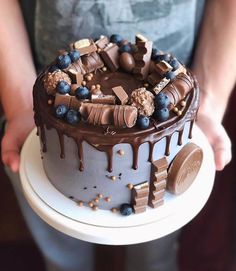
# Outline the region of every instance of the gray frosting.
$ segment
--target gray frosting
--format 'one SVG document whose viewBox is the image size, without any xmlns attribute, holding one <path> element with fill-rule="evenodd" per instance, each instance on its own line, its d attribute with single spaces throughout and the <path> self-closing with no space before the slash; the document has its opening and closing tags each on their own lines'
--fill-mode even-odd
<svg viewBox="0 0 236 271">
<path fill-rule="evenodd" d="M 84 155 L 84 171 L 79 171 L 79 162 L 77 146 L 74 140 L 64 135 L 65 147 L 65 159 L 60 159 L 60 145 L 58 135 L 55 129 L 46 130 L 47 146 L 47 152 L 43 154 L 43 163 L 46 174 L 53 185 L 61 192 L 68 197 L 72 197 L 77 201 L 83 201 L 85 204 L 95 199 L 99 193 L 106 197 L 111 197 L 111 201 L 107 202 L 102 198 L 97 207 L 104 209 L 118 208 L 122 203 L 131 203 L 131 191 L 127 188 L 127 184 L 138 184 L 146 181 L 150 182 L 150 174 L 151 164 L 148 160 L 149 150 L 149 143 L 144 143 L 139 147 L 138 164 L 138 170 L 132 169 L 133 153 L 131 146 L 128 144 L 118 144 L 113 147 L 113 173 L 107 172 L 107 158 L 106 153 L 99 151 L 87 143 L 83 141 Z M 178 131 L 172 135 L 170 147 L 170 154 L 167 158 L 169 164 L 181 148 L 189 141 L 188 136 L 190 124 L 189 122 L 185 124 L 183 136 L 183 144 L 178 147 Z M 163 157 L 165 152 L 166 140 L 164 137 L 154 146 L 153 159 L 154 161 Z M 118 154 L 119 149 L 125 151 L 123 156 Z M 116 176 L 115 182 L 109 177 Z"/>
</svg>

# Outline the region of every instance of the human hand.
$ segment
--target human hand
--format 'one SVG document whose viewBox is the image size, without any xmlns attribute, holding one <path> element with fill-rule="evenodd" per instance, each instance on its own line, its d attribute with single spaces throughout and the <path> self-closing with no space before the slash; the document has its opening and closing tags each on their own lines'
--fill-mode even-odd
<svg viewBox="0 0 236 271">
<path fill-rule="evenodd" d="M 230 162 L 232 157 L 231 148 L 231 143 L 230 139 L 221 122 L 223 115 L 223 110 L 219 110 L 217 115 L 217 107 L 215 102 L 208 97 L 203 96 L 201 100 L 201 104 L 198 113 L 197 124 L 206 136 L 209 142 L 212 147 L 214 154 L 216 170 L 220 171 L 223 170 L 226 165 Z"/>
<path fill-rule="evenodd" d="M 1 144 L 2 154 L 1 152 L 3 162 L 6 166 L 10 167 L 13 172 L 18 172 L 20 163 L 20 152 L 24 142 L 30 132 L 33 128 L 34 127 L 33 114 L 32 108 L 29 108 L 24 110 L 17 114 L 11 119 L 7 121 L 7 125 L 5 134 L 2 140 Z"/>
</svg>

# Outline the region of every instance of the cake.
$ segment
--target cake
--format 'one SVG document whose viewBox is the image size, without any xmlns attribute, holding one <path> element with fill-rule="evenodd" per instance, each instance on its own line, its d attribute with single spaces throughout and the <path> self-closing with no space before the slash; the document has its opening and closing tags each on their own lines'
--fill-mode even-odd
<svg viewBox="0 0 236 271">
<path fill-rule="evenodd" d="M 47 177 L 56 189 L 78 204 L 78 208 L 87 208 L 93 211 L 105 210 L 124 215 L 137 214 L 145 212 L 147 208 L 156 208 L 164 204 L 164 197 L 166 192 L 179 196 L 187 190 L 193 182 L 201 166 L 203 155 L 201 148 L 195 144 L 191 142 L 193 127 L 199 105 L 199 88 L 196 80 L 192 73 L 179 61 L 172 54 L 161 51 L 154 47 L 152 42 L 140 34 L 136 34 L 134 43 L 123 39 L 120 35 L 115 34 L 110 37 L 101 36 L 96 40 L 89 38 L 82 39 L 70 44 L 66 50 L 60 50 L 56 59 L 40 73 L 35 83 L 33 91 L 35 121 L 41 144 L 42 163 Z"/>
</svg>

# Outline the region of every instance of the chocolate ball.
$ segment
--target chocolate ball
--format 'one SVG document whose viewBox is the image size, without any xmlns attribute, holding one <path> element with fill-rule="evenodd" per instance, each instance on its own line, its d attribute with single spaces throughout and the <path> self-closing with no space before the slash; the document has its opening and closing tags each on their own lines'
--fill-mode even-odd
<svg viewBox="0 0 236 271">
<path fill-rule="evenodd" d="M 120 65 L 124 70 L 128 72 L 132 72 L 132 71 L 135 66 L 135 62 L 133 56 L 129 53 L 125 52 L 121 54 L 119 58 Z"/>
</svg>

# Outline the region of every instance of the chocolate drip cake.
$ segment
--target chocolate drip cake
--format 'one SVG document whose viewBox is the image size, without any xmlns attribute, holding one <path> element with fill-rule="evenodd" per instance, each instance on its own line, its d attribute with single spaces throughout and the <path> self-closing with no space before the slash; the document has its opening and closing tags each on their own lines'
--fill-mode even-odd
<svg viewBox="0 0 236 271">
<path fill-rule="evenodd" d="M 104 209 L 115 212 L 119 211 L 122 215 L 144 212 L 147 207 L 156 208 L 164 203 L 164 196 L 166 191 L 178 195 L 184 192 L 193 182 L 200 168 L 202 160 L 202 150 L 196 145 L 190 142 L 192 135 L 192 130 L 199 104 L 199 89 L 195 77 L 171 54 L 162 52 L 153 47 L 153 43 L 138 33 L 134 43 L 124 40 L 118 35 L 113 35 L 109 38 L 102 35 L 98 40 L 84 39 L 75 42 L 66 50 L 61 50 L 55 61 L 48 66 L 38 77 L 33 90 L 35 121 L 40 139 L 44 169 L 51 183 L 62 193 L 78 203 L 78 207 L 87 206 L 94 210 Z"/>
</svg>

